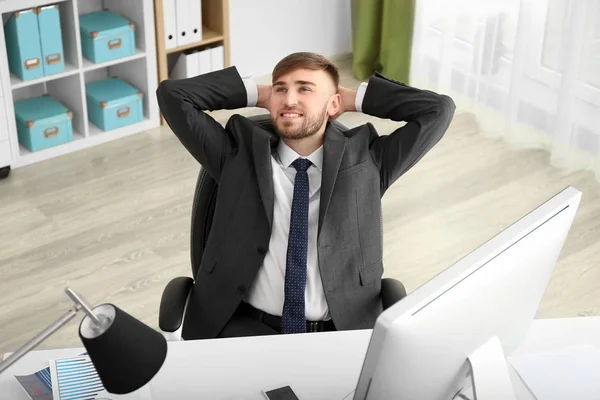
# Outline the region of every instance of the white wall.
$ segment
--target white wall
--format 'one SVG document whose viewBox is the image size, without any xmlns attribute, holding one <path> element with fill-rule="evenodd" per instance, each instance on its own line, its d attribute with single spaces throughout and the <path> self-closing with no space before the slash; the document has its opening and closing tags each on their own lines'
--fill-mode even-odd
<svg viewBox="0 0 600 400">
<path fill-rule="evenodd" d="M 319 53 L 325 56 L 332 56 L 350 53 L 352 49 L 350 0 L 230 0 L 230 34 L 231 64 L 236 66 L 242 74 L 251 74 L 255 76 L 270 75 L 275 64 L 289 53 L 300 51 L 307 51 Z"/>
</svg>

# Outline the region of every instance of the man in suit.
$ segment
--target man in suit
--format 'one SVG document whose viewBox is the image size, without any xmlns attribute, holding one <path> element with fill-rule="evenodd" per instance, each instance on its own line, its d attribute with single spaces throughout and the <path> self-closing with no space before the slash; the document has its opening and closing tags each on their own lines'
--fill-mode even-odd
<svg viewBox="0 0 600 400">
<path fill-rule="evenodd" d="M 234 66 L 187 79 L 162 81 L 157 90 L 159 106 L 168 124 L 184 146 L 218 183 L 219 188 L 211 230 L 189 300 L 182 337 L 190 339 L 372 328 L 382 310 L 380 294 L 383 269 L 382 254 L 381 198 L 392 183 L 419 161 L 442 137 L 453 117 L 455 105 L 449 97 L 396 82 L 377 73 L 355 90 L 340 87 L 338 69 L 326 58 L 313 53 L 293 53 L 281 60 L 273 70 L 272 85 L 258 86 L 249 79 L 243 79 Z M 358 111 L 374 116 L 408 123 L 389 135 L 379 135 L 370 122 L 343 132 L 328 123 L 347 111 Z M 245 117 L 234 114 L 224 128 L 204 111 L 237 108 L 256 106 L 268 109 L 275 132 L 265 130 Z"/>
</svg>

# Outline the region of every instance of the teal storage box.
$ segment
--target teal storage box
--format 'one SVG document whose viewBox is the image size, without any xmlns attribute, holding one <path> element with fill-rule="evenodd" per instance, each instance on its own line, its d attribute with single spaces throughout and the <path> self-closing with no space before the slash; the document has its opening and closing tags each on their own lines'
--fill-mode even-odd
<svg viewBox="0 0 600 400">
<path fill-rule="evenodd" d="M 94 63 L 101 63 L 133 55 L 135 54 L 135 45 L 134 24 L 128 20 L 108 10 L 103 10 L 85 14 L 79 16 L 82 53 L 84 57 Z"/>
<path fill-rule="evenodd" d="M 9 68 L 11 72 L 23 80 L 29 80 L 39 78 L 44 76 L 43 67 L 41 61 L 42 55 L 37 14 L 37 9 L 30 9 L 12 13 L 4 26 L 5 39 L 6 43 Z"/>
<path fill-rule="evenodd" d="M 72 112 L 52 97 L 46 95 L 19 101 L 14 104 L 19 143 L 32 152 L 37 151 L 72 141 L 73 136 L 72 127 Z"/>
<path fill-rule="evenodd" d="M 52 5 L 50 6 L 40 7 L 37 14 L 40 36 L 43 69 L 46 76 L 63 72 L 65 68 L 64 61 L 62 34 L 59 11 L 59 5 Z"/>
<path fill-rule="evenodd" d="M 143 93 L 133 86 L 115 77 L 93 82 L 86 84 L 86 95 L 88 115 L 89 120 L 94 123 L 97 127 L 106 131 L 143 121 Z"/>
</svg>

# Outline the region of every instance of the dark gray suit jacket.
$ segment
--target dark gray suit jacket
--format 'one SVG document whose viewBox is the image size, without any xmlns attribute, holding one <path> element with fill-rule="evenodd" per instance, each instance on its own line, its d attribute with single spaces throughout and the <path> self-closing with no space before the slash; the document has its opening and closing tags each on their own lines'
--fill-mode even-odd
<svg viewBox="0 0 600 400">
<path fill-rule="evenodd" d="M 328 306 L 337 330 L 372 328 L 382 309 L 380 295 L 383 268 L 382 259 L 381 198 L 391 184 L 414 165 L 442 138 L 454 115 L 455 105 L 449 97 L 411 87 L 376 74 L 369 80 L 362 107 L 364 114 L 408 123 L 391 134 L 380 136 L 369 122 L 343 133 L 329 124 L 324 139 L 324 159 L 318 227 L 318 260 Z M 187 310 L 182 336 L 188 338 L 215 338 L 235 310 L 253 281 L 267 251 L 273 220 L 274 193 L 270 157 L 279 140 L 278 136 L 259 127 L 243 116 L 233 115 L 224 128 L 204 111 L 209 110 L 242 108 L 247 106 L 247 92 L 235 66 L 183 80 L 166 80 L 160 83 L 157 92 L 159 106 L 168 124 L 184 146 L 218 183 L 219 188 L 212 228 L 194 284 Z"/>
</svg>

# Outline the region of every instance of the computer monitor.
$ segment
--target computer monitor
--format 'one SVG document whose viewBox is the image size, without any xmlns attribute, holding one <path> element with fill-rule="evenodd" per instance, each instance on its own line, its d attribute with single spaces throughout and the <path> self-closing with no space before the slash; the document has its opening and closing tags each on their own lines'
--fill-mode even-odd
<svg viewBox="0 0 600 400">
<path fill-rule="evenodd" d="M 572 187 L 568 187 L 392 306 L 383 312 L 376 321 L 354 395 L 353 400 L 444 400 L 469 398 L 466 392 L 475 392 L 475 399 L 515 399 L 506 357 L 524 341 L 533 320 L 579 206 L 581 192 Z"/>
</svg>

